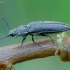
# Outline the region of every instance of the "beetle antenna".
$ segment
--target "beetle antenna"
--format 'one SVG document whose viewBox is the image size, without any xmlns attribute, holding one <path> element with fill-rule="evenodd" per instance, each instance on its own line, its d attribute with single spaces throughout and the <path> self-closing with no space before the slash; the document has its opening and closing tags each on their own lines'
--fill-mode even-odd
<svg viewBox="0 0 70 70">
<path fill-rule="evenodd" d="M 8 33 L 10 31 L 8 22 L 2 15 L 1 17 L 5 22 L 7 27 Z"/>
<path fill-rule="evenodd" d="M 1 40 L 7 37 L 9 37 L 9 35 L 5 36 L 1 38 L 0 39 Z"/>
</svg>

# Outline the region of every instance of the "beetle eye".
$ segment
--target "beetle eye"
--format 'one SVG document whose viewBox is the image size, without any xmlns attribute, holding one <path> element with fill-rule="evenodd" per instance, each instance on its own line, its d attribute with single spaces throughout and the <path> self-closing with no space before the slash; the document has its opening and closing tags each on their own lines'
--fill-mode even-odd
<svg viewBox="0 0 70 70">
<path fill-rule="evenodd" d="M 14 37 L 16 35 L 10 34 L 11 37 Z"/>
</svg>

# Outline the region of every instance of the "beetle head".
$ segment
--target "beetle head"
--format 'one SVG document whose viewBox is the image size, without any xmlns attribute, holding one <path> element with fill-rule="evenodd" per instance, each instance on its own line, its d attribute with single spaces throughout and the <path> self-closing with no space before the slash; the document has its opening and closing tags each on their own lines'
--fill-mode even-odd
<svg viewBox="0 0 70 70">
<path fill-rule="evenodd" d="M 15 35 L 16 37 L 15 32 L 14 30 L 10 30 L 9 32 L 9 36 L 14 37 Z"/>
</svg>

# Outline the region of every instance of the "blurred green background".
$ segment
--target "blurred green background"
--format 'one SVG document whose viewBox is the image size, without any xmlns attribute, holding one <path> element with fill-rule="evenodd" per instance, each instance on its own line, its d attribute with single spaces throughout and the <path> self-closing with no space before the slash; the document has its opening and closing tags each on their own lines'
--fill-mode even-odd
<svg viewBox="0 0 70 70">
<path fill-rule="evenodd" d="M 70 0 L 0 0 L 0 16 L 4 16 L 7 20 L 9 24 L 10 28 L 11 29 L 12 29 L 20 25 L 24 25 L 30 23 L 28 22 L 43 20 L 51 20 L 63 22 L 69 24 L 70 22 Z M 20 63 L 15 65 L 16 69 L 17 70 L 21 70 L 19 69 L 24 70 L 70 70 L 70 63 L 68 62 L 64 62 L 60 61 L 59 57 L 57 56 L 53 56 L 49 57 L 40 59 L 36 59 Z M 17 38 L 6 38 L 0 41 L 0 46 L 10 45 L 13 44 L 20 43 L 22 39 L 21 37 Z M 8 33 L 5 22 L 0 17 L 0 37 L 2 37 L 8 34 Z M 26 40 L 27 41 L 31 41 L 31 37 L 29 35 Z M 70 31 L 65 32 L 70 36 Z"/>
</svg>

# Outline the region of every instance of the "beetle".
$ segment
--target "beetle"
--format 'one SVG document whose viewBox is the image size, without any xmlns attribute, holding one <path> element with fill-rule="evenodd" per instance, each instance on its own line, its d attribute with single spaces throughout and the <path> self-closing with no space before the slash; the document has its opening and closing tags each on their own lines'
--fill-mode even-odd
<svg viewBox="0 0 70 70">
<path fill-rule="evenodd" d="M 31 35 L 32 36 L 32 40 L 35 44 L 33 36 L 49 36 L 51 39 L 52 41 L 52 39 L 48 34 L 58 33 L 63 32 L 69 30 L 70 30 L 70 26 L 67 24 L 61 23 L 63 22 L 53 21 L 40 21 L 30 22 L 30 23 L 26 25 L 22 25 L 12 30 L 9 29 L 9 27 L 8 23 L 5 18 L 1 16 L 2 19 L 6 22 L 7 28 L 9 32 L 10 33 L 6 36 L 0 39 L 0 40 L 7 37 L 11 36 L 12 37 L 19 37 L 19 36 L 23 37 L 22 43 L 22 45 L 24 41 L 28 35 Z"/>
</svg>

